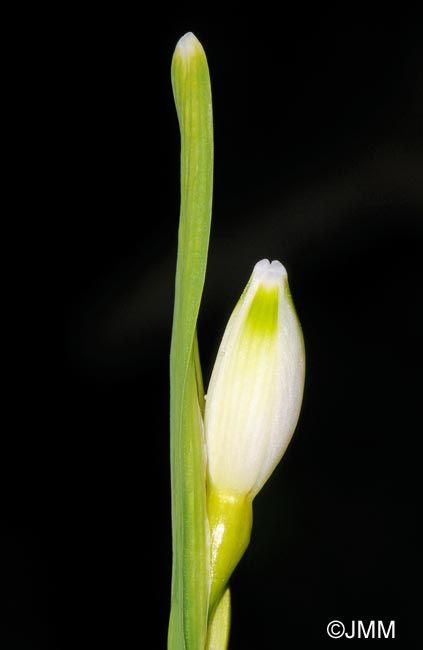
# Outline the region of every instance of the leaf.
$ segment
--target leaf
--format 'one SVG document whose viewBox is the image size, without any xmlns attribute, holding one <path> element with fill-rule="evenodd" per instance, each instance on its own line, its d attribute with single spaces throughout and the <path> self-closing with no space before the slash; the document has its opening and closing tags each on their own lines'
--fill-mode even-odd
<svg viewBox="0 0 423 650">
<path fill-rule="evenodd" d="M 202 650 L 206 645 L 209 578 L 208 524 L 207 520 L 204 445 L 201 414 L 204 408 L 204 398 L 196 337 L 196 326 L 205 277 L 211 218 L 213 171 L 213 133 L 211 93 L 208 66 L 203 48 L 193 34 L 188 33 L 178 42 L 172 61 L 172 82 L 181 135 L 181 200 L 170 367 L 171 409 L 171 468 L 173 553 L 171 614 L 168 641 L 169 650 Z"/>
</svg>

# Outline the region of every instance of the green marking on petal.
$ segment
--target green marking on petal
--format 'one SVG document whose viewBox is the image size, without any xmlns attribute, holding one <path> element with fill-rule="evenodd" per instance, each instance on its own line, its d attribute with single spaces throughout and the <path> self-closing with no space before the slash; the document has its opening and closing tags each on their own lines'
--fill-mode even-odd
<svg viewBox="0 0 423 650">
<path fill-rule="evenodd" d="M 249 334 L 260 335 L 263 337 L 273 337 L 277 334 L 278 320 L 279 285 L 270 286 L 260 285 L 255 294 L 249 309 L 246 319 L 246 327 Z"/>
</svg>

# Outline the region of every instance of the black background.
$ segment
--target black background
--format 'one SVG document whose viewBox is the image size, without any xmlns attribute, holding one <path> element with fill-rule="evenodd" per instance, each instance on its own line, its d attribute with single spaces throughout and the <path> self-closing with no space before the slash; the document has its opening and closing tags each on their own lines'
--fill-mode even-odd
<svg viewBox="0 0 423 650">
<path fill-rule="evenodd" d="M 419 361 L 423 184 L 421 34 L 413 14 L 377 17 L 344 14 L 270 15 L 206 16 L 200 19 L 165 16 L 156 19 L 115 10 L 91 15 L 72 13 L 55 21 L 53 42 L 36 44 L 48 61 L 37 96 L 40 157 L 47 171 L 33 167 L 32 181 L 57 262 L 48 269 L 47 310 L 33 308 L 28 315 L 30 355 L 21 355 L 16 380 L 20 406 L 7 428 L 2 517 L 5 608 L 1 630 L 5 648 L 126 647 L 165 647 L 170 594 L 171 542 L 168 430 L 168 369 L 179 202 L 179 135 L 170 82 L 170 62 L 177 39 L 191 29 L 205 46 L 211 71 L 215 132 L 215 189 L 209 263 L 198 329 L 206 385 L 225 323 L 257 260 L 280 259 L 288 269 L 292 293 L 303 327 L 308 357 L 304 405 L 296 434 L 281 464 L 255 501 L 252 543 L 232 579 L 233 613 L 231 648 L 298 648 L 309 643 L 334 643 L 325 632 L 330 620 L 396 621 L 397 640 L 412 642 L 419 634 L 414 605 L 417 564 L 416 534 L 421 392 Z M 65 345 L 56 344 L 64 301 Z"/>
</svg>

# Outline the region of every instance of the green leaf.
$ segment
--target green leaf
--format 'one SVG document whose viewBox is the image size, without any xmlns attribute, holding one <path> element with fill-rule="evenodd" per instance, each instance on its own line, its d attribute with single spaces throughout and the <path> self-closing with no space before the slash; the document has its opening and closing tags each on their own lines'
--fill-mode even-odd
<svg viewBox="0 0 423 650">
<path fill-rule="evenodd" d="M 181 135 L 181 200 L 170 369 L 171 397 L 171 471 L 173 555 L 171 612 L 168 641 L 169 650 L 203 650 L 206 645 L 209 580 L 208 524 L 207 520 L 204 446 L 201 414 L 204 408 L 204 398 L 196 335 L 196 325 L 205 277 L 211 217 L 213 171 L 213 133 L 211 93 L 208 66 L 203 48 L 193 34 L 188 33 L 178 42 L 172 61 L 172 82 Z"/>
</svg>

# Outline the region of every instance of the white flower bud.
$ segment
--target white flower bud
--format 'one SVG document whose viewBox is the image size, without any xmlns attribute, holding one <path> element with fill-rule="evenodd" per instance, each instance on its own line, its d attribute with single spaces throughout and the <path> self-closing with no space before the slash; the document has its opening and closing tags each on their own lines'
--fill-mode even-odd
<svg viewBox="0 0 423 650">
<path fill-rule="evenodd" d="M 211 484 L 215 490 L 229 494 L 255 496 L 269 477 L 285 452 L 296 426 L 300 411 L 303 393 L 305 372 L 305 357 L 303 337 L 289 290 L 286 270 L 280 262 L 265 259 L 257 263 L 248 284 L 227 325 L 213 370 L 206 401 L 205 418 L 205 434 L 208 458 L 208 473 Z"/>
</svg>

